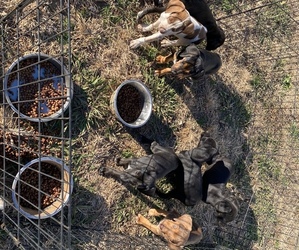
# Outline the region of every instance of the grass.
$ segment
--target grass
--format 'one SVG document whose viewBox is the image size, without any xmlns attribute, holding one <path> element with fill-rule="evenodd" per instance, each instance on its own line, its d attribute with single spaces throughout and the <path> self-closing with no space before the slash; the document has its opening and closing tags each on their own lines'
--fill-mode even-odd
<svg viewBox="0 0 299 250">
<path fill-rule="evenodd" d="M 74 240 L 73 245 L 75 249 L 96 249 L 103 242 L 110 247 L 117 243 L 116 238 L 120 237 L 120 243 L 130 243 L 129 239 L 140 240 L 146 245 L 150 232 L 136 225 L 135 216 L 139 213 L 146 215 L 148 209 L 153 207 L 168 208 L 174 207 L 182 213 L 189 212 L 205 229 L 205 238 L 202 244 L 220 244 L 224 247 L 242 249 L 265 249 L 282 248 L 277 240 L 268 245 L 271 238 L 280 236 L 274 232 L 284 229 L 278 222 L 281 209 L 273 188 L 277 184 L 277 192 L 289 185 L 290 181 L 284 173 L 288 163 L 279 155 L 289 156 L 283 148 L 287 142 L 297 146 L 299 131 L 296 121 L 282 125 L 284 119 L 291 118 L 280 111 L 290 109 L 288 102 L 282 102 L 282 109 L 276 110 L 278 100 L 285 100 L 294 89 L 296 78 L 286 70 L 289 64 L 287 59 L 272 60 L 265 64 L 269 51 L 263 55 L 265 49 L 277 48 L 279 44 L 278 37 L 284 42 L 289 40 L 293 30 L 292 22 L 288 14 L 291 11 L 285 1 L 250 14 L 256 19 L 252 26 L 247 22 L 240 20 L 237 26 L 225 26 L 227 34 L 236 29 L 245 29 L 254 35 L 251 42 L 261 46 L 260 54 L 254 55 L 254 62 L 244 63 L 243 54 L 252 48 L 245 47 L 241 36 L 235 41 L 230 40 L 215 52 L 222 56 L 223 64 L 217 75 L 207 76 L 204 80 L 191 84 L 187 81 L 179 81 L 171 76 L 159 78 L 154 75 L 156 55 L 167 53 L 156 43 L 148 44 L 136 50 L 129 50 L 128 45 L 130 40 L 141 35 L 136 30 L 135 15 L 140 8 L 138 0 L 104 1 L 85 0 L 71 3 L 72 71 L 74 86 L 74 96 L 72 102 L 72 158 L 75 189 L 72 198 L 72 220 Z M 221 153 L 232 159 L 236 170 L 227 188 L 240 200 L 240 212 L 236 221 L 224 228 L 218 227 L 213 220 L 213 211 L 210 206 L 203 204 L 188 208 L 175 201 L 165 201 L 145 196 L 130 187 L 126 187 L 115 181 L 98 175 L 98 168 L 103 165 L 121 168 L 115 165 L 115 158 L 121 156 L 126 158 L 143 156 L 148 152 L 139 141 L 139 136 L 145 136 L 167 146 L 172 146 L 177 152 L 197 146 L 200 133 L 208 128 L 219 144 Z M 111 112 L 109 105 L 111 95 L 120 83 L 127 79 L 139 79 L 149 87 L 154 100 L 153 113 L 149 121 L 144 127 L 134 130 L 127 129 L 119 123 Z M 239 12 L 238 2 L 226 0 L 212 4 L 218 17 Z M 163 178 L 157 184 L 164 190 L 169 188 Z M 256 7 L 255 2 L 248 1 L 245 6 L 249 9 Z M 163 249 L 165 243 L 157 242 L 157 248 Z M 154 15 L 143 20 L 149 22 L 155 19 Z M 68 36 L 62 36 L 63 41 L 58 42 L 66 43 Z"/>
</svg>

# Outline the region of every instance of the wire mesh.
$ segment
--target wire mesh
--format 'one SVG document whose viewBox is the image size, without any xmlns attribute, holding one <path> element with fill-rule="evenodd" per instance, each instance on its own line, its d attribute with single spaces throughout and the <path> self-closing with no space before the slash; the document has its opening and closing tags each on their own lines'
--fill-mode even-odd
<svg viewBox="0 0 299 250">
<path fill-rule="evenodd" d="M 231 53 L 239 66 L 247 69 L 251 76 L 250 83 L 254 91 L 246 93 L 252 117 L 247 132 L 249 153 L 243 164 L 244 169 L 238 169 L 236 175 L 232 181 L 242 195 L 239 213 L 235 221 L 223 227 L 207 225 L 203 224 L 204 238 L 200 244 L 186 248 L 188 249 L 299 249 L 299 207 L 298 203 L 299 189 L 299 171 L 298 84 L 299 37 L 298 30 L 298 1 L 293 0 L 283 1 L 238 1 L 230 0 L 221 5 L 216 1 L 208 1 L 215 12 L 223 14 L 217 20 L 226 33 L 225 51 L 221 51 L 223 56 L 229 58 Z M 38 164 L 32 167 L 32 177 L 37 170 L 38 176 L 38 187 L 31 187 L 41 197 L 48 192 L 41 191 L 41 179 L 45 176 L 60 183 L 61 188 L 68 186 L 66 193 L 71 193 L 71 177 L 63 178 L 63 167 L 60 176 L 56 178 L 42 170 L 42 156 L 53 156 L 60 160 L 67 166 L 71 167 L 71 106 L 64 107 L 64 101 L 71 97 L 71 92 L 61 91 L 59 95 L 47 99 L 60 101 L 63 113 L 52 121 L 43 122 L 42 105 L 44 98 L 41 94 L 41 82 L 61 78 L 65 83 L 71 72 L 70 31 L 70 3 L 66 1 L 28 1 L 23 1 L 4 18 L 0 21 L 2 45 L 1 61 L 2 79 L 5 83 L 5 75 L 12 63 L 17 62 L 11 74 L 20 82 L 22 78 L 23 66 L 19 57 L 33 53 L 37 54 L 37 59 L 29 64 L 26 68 L 42 67 L 51 60 L 42 56 L 49 55 L 62 63 L 57 74 L 43 79 L 41 73 L 22 87 L 38 85 L 36 114 L 37 122 L 31 122 L 21 114 L 23 102 L 21 96 L 9 103 L 6 98 L 7 90 L 16 89 L 11 84 L 1 89 L 2 96 L 1 111 L 2 116 L 1 133 L 1 193 L 4 204 L 2 220 L 2 227 L 18 247 L 26 249 L 66 249 L 75 245 L 83 249 L 165 249 L 165 243 L 156 237 L 144 236 L 132 236 L 92 229 L 79 224 L 71 225 L 71 202 L 67 201 L 66 207 L 46 220 L 37 220 L 26 217 L 14 203 L 12 197 L 14 180 L 23 167 L 33 159 L 38 159 Z M 209 221 L 209 207 L 205 204 L 199 204 L 196 209 L 188 211 L 199 221 L 204 222 Z M 39 198 L 38 204 L 29 201 L 35 210 L 42 211 L 42 205 Z M 16 198 L 21 203 L 21 185 L 17 185 Z M 64 203 L 63 199 L 57 198 L 58 203 Z M 18 112 L 12 111 L 11 104 L 15 107 Z M 71 91 L 71 86 L 62 86 Z M 57 25 L 46 25 L 53 22 Z M 32 96 L 32 102 L 36 101 Z"/>
<path fill-rule="evenodd" d="M 1 21 L 1 43 L 2 47 L 1 60 L 1 76 L 3 83 L 1 95 L 1 196 L 3 204 L 1 226 L 11 237 L 16 245 L 21 249 L 70 249 L 70 196 L 73 186 L 71 174 L 70 125 L 72 86 L 70 71 L 70 38 L 69 5 L 68 1 L 25 1 L 21 2 L 14 8 Z M 55 23 L 55 29 L 50 30 L 48 23 Z"/>
</svg>

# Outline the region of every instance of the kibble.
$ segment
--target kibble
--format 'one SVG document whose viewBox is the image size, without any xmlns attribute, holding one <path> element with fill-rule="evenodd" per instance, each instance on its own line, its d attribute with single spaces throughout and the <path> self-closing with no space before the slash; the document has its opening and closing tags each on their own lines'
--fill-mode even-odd
<svg viewBox="0 0 299 250">
<path fill-rule="evenodd" d="M 37 65 L 32 65 L 37 63 L 37 59 L 31 58 L 20 61 L 19 66 L 19 74 L 16 72 L 17 68 L 17 64 L 12 70 L 13 73 L 8 77 L 8 87 L 12 87 L 11 86 L 14 80 L 19 79 L 19 82 L 22 82 L 22 86 L 19 87 L 19 102 L 15 102 L 14 105 L 22 113 L 27 116 L 34 118 L 41 117 L 47 117 L 52 115 L 62 108 L 66 101 L 67 91 L 63 84 L 63 77 L 59 83 L 54 83 L 54 79 L 46 80 L 42 80 L 56 76 L 61 75 L 61 70 L 48 61 L 39 63 L 40 72 L 44 72 L 44 76 L 40 76 L 41 80 L 37 82 Z"/>
<path fill-rule="evenodd" d="M 125 85 L 119 90 L 117 98 L 117 108 L 119 113 L 123 120 L 129 123 L 131 123 L 137 120 L 141 113 L 143 106 L 144 102 L 144 98 L 143 97 L 135 87 L 131 85 Z"/>
<path fill-rule="evenodd" d="M 41 162 L 41 172 L 36 171 L 40 168 L 38 163 L 33 164 L 31 167 L 24 170 L 20 178 L 23 181 L 18 183 L 16 187 L 16 191 L 20 197 L 20 205 L 27 208 L 36 209 L 39 207 L 39 191 L 40 193 L 40 208 L 43 209 L 50 205 L 60 196 L 61 190 L 61 170 L 57 167 L 49 163 Z M 19 187 L 20 183 L 20 192 L 18 193 Z M 40 176 L 40 185 L 39 182 L 39 174 Z"/>
</svg>

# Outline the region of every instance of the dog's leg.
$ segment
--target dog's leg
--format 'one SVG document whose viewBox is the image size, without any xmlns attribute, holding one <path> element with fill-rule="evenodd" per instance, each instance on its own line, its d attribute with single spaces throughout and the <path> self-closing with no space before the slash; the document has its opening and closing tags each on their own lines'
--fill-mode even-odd
<svg viewBox="0 0 299 250">
<path fill-rule="evenodd" d="M 159 64 L 165 64 L 173 61 L 174 59 L 174 53 L 170 53 L 170 54 L 166 56 L 158 55 L 155 60 L 156 60 L 156 63 Z"/>
<path fill-rule="evenodd" d="M 203 237 L 202 230 L 199 226 L 197 229 L 198 230 L 194 230 L 190 232 L 190 235 L 186 245 L 196 244 L 200 242 L 201 241 Z"/>
<path fill-rule="evenodd" d="M 131 159 L 127 158 L 117 158 L 116 161 L 116 165 L 121 166 L 127 167 L 132 161 L 134 159 L 130 158 Z"/>
<path fill-rule="evenodd" d="M 174 154 L 173 150 L 170 148 L 164 147 L 159 144 L 155 141 L 153 142 L 152 143 L 150 148 L 151 150 L 154 154 L 162 152 L 168 153 L 172 153 Z"/>
<path fill-rule="evenodd" d="M 117 181 L 124 184 L 125 183 L 127 183 L 133 185 L 142 185 L 142 181 L 140 181 L 141 175 L 142 177 L 142 172 L 139 170 L 131 169 L 127 172 L 128 171 L 119 171 L 105 166 L 101 166 L 99 169 L 99 174 L 106 177 L 115 179 Z"/>
<path fill-rule="evenodd" d="M 133 49 L 137 48 L 143 44 L 145 43 L 149 43 L 155 41 L 161 40 L 162 38 L 166 36 L 166 34 L 163 34 L 159 32 L 157 32 L 147 37 L 142 37 L 131 41 L 129 46 L 130 46 L 131 49 Z"/>
<path fill-rule="evenodd" d="M 154 233 L 154 234 L 159 235 L 160 235 L 160 230 L 158 225 L 154 225 L 148 220 L 143 216 L 140 214 L 139 213 L 136 219 L 136 223 L 139 225 L 142 225 L 143 226 Z"/>
<path fill-rule="evenodd" d="M 153 31 L 153 30 L 158 28 L 160 24 L 161 20 L 160 19 L 160 17 L 157 21 L 151 24 L 147 25 L 138 24 L 137 27 L 138 31 L 141 32 L 146 32 Z"/>
<path fill-rule="evenodd" d="M 163 69 L 159 69 L 155 70 L 155 75 L 160 77 L 171 73 L 171 71 L 172 73 L 171 68 L 165 68 Z"/>
<path fill-rule="evenodd" d="M 178 43 L 178 39 L 174 40 L 165 39 L 161 41 L 161 47 L 167 47 L 179 45 L 176 43 Z"/>
<path fill-rule="evenodd" d="M 149 7 L 148 7 L 144 9 L 143 10 L 138 12 L 137 17 L 137 21 L 139 21 L 146 15 L 152 13 L 161 13 L 166 10 L 166 7 L 159 7 L 155 6 L 151 6 Z"/>
<path fill-rule="evenodd" d="M 149 216 L 156 216 L 154 217 L 161 216 L 166 217 L 168 219 L 172 219 L 177 218 L 181 216 L 182 215 L 175 210 L 167 211 L 162 209 L 156 208 L 158 209 L 150 209 L 148 213 Z"/>
<path fill-rule="evenodd" d="M 151 209 L 148 211 L 148 215 L 151 216 L 161 216 L 165 217 L 167 216 L 169 212 L 165 210 L 161 209 Z"/>
</svg>

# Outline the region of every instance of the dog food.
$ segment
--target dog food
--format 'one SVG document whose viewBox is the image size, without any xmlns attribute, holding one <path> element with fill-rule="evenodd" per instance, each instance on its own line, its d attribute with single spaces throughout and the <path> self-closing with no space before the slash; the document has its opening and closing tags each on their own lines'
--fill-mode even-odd
<svg viewBox="0 0 299 250">
<path fill-rule="evenodd" d="M 143 106 L 144 102 L 144 98 L 134 86 L 127 84 L 122 87 L 119 91 L 117 98 L 117 108 L 119 113 L 123 120 L 127 122 L 127 123 L 131 123 L 137 120 L 141 113 Z"/>
<path fill-rule="evenodd" d="M 33 164 L 30 168 L 25 169 L 19 178 L 23 181 L 21 183 L 20 180 L 16 186 L 16 191 L 18 195 L 19 182 L 20 184 L 20 205 L 27 208 L 36 209 L 39 205 L 39 189 L 40 191 L 40 208 L 43 209 L 50 205 L 60 196 L 61 190 L 61 170 L 55 166 L 49 163 L 41 162 L 41 172 L 35 171 L 39 169 L 39 164 L 37 163 Z M 39 183 L 39 174 L 40 176 L 40 186 Z"/>
<path fill-rule="evenodd" d="M 48 61 L 37 64 L 37 58 L 29 58 L 31 59 L 26 59 L 19 62 L 19 73 L 15 72 L 18 67 L 17 65 L 13 68 L 9 77 L 7 85 L 9 89 L 8 92 L 9 97 L 13 104 L 19 111 L 25 115 L 33 118 L 40 117 L 47 117 L 55 113 L 62 108 L 66 100 L 66 95 L 67 93 L 66 88 L 62 88 L 62 84 L 63 79 L 59 77 L 61 74 L 61 70 Z"/>
</svg>

